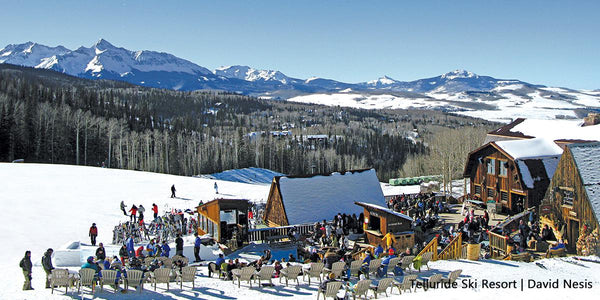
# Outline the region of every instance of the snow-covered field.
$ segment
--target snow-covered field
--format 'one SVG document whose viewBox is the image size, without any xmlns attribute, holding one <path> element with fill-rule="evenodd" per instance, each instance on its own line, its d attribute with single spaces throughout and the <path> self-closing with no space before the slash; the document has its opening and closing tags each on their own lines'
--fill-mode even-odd
<svg viewBox="0 0 600 300">
<path fill-rule="evenodd" d="M 66 243 L 77 241 L 88 243 L 87 231 L 93 221 L 100 227 L 98 241 L 107 243 L 112 237 L 112 227 L 124 218 L 119 208 L 120 201 L 124 200 L 127 205 L 142 204 L 149 210 L 152 203 L 157 203 L 161 214 L 165 207 L 192 208 L 201 200 L 205 201 L 215 199 L 214 180 L 133 171 L 58 165 L 0 163 L 0 181 L 2 185 L 0 219 L 1 217 L 0 239 L 4 245 L 0 253 L 0 299 L 48 299 L 77 298 L 81 296 L 71 290 L 66 298 L 60 290 L 52 295 L 44 287 L 45 275 L 39 263 L 45 249 L 51 247 L 57 249 Z M 478 298 L 483 299 L 505 299 L 509 297 L 537 297 L 549 299 L 572 297 L 576 299 L 592 299 L 600 290 L 600 264 L 584 262 L 580 266 L 558 259 L 542 260 L 545 270 L 532 263 L 488 261 L 440 261 L 431 263 L 432 269 L 445 274 L 454 269 L 463 269 L 463 276 L 458 281 L 471 279 L 479 282 L 479 288 L 460 288 L 436 291 L 430 290 L 399 296 L 394 290 L 394 297 L 412 299 L 422 299 L 425 295 L 450 299 Z M 283 298 L 316 299 L 316 286 L 314 282 L 311 286 L 301 280 L 299 288 L 292 284 L 288 287 L 274 279 L 275 287 L 260 289 L 243 284 L 240 289 L 236 285 L 205 276 L 206 270 L 202 269 L 194 290 L 187 284 L 182 292 L 174 283 L 168 293 L 161 285 L 156 293 L 147 285 L 143 293 L 114 294 L 110 288 L 96 294 L 96 298 L 107 299 L 264 299 Z M 270 186 L 218 181 L 220 196 L 231 198 L 242 198 L 260 201 L 267 197 Z M 34 291 L 21 291 L 23 276 L 18 264 L 26 249 L 32 251 Z M 494 289 L 481 287 L 483 279 L 493 281 L 525 280 L 524 292 L 519 289 Z M 527 282 L 530 278 L 543 282 L 559 279 L 561 289 L 528 289 Z M 592 288 L 570 289 L 561 288 L 565 279 L 591 282 Z M 171 200 L 169 188 L 172 184 L 176 185 L 178 198 Z M 428 276 L 433 271 L 420 273 Z"/>
<path fill-rule="evenodd" d="M 498 122 L 508 122 L 517 118 L 549 119 L 564 118 L 576 118 L 575 109 L 589 107 L 600 107 L 600 97 L 591 93 L 570 92 L 559 88 L 546 88 L 547 92 L 559 90 L 566 95 L 573 97 L 573 100 L 556 99 L 546 95 L 541 95 L 540 91 L 535 91 L 525 95 L 515 94 L 519 89 L 519 85 L 510 85 L 497 88 L 491 91 L 502 97 L 498 99 L 488 99 L 467 94 L 463 92 L 457 93 L 449 93 L 442 91 L 436 91 L 423 94 L 427 97 L 401 97 L 388 94 L 378 95 L 361 94 L 356 92 L 325 94 L 313 94 L 294 97 L 288 101 L 335 106 L 368 109 L 425 109 L 444 110 L 467 116 L 475 117 Z M 481 108 L 472 108 L 478 104 Z"/>
</svg>

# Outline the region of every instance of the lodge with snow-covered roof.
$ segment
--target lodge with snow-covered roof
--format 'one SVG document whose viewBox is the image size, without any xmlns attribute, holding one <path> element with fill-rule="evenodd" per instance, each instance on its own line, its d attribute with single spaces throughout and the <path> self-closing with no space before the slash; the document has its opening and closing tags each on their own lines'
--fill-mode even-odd
<svg viewBox="0 0 600 300">
<path fill-rule="evenodd" d="M 596 114 L 590 114 L 583 120 L 542 120 L 518 118 L 512 122 L 495 130 L 488 132 L 483 145 L 469 153 L 463 176 L 470 179 L 470 196 L 479 198 L 485 202 L 500 203 L 503 209 L 510 213 L 518 213 L 528 208 L 538 206 L 551 180 L 563 150 L 567 145 L 600 141 L 600 117 Z"/>
<path fill-rule="evenodd" d="M 469 153 L 463 176 L 470 179 L 470 189 L 472 197 L 480 199 L 484 202 L 500 203 L 503 211 L 513 214 L 521 212 L 525 209 L 538 206 L 541 201 L 553 175 L 562 152 L 561 148 L 553 142 L 540 138 L 534 139 L 490 142 Z"/>
<path fill-rule="evenodd" d="M 316 175 L 300 176 L 277 176 L 273 178 L 263 218 L 266 224 L 271 227 L 313 223 L 331 219 L 339 213 L 354 214 L 359 214 L 364 210 L 353 203 L 358 202 L 368 203 L 382 206 L 386 205 L 381 186 L 374 169 L 367 169 Z"/>
<path fill-rule="evenodd" d="M 583 255 L 600 255 L 600 242 L 597 237 L 599 228 L 600 212 L 600 142 L 582 143 L 567 145 L 540 207 L 541 222 L 550 225 L 554 230 L 557 237 L 565 240 L 568 251 Z"/>
</svg>

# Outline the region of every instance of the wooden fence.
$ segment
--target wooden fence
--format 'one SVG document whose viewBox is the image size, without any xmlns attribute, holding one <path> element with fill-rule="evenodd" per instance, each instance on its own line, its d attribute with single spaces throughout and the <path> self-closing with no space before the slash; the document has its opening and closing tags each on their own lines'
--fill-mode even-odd
<svg viewBox="0 0 600 300">
<path fill-rule="evenodd" d="M 438 259 L 438 239 L 436 235 L 429 243 L 428 243 L 426 247 L 422 249 L 418 255 L 418 256 L 422 256 L 424 254 L 429 252 L 433 253 L 432 260 L 434 261 Z"/>
<path fill-rule="evenodd" d="M 288 238 L 288 234 L 292 229 L 296 230 L 298 234 L 303 235 L 309 234 L 313 230 L 314 224 L 304 224 L 302 225 L 296 225 L 277 227 L 272 227 L 253 229 L 249 230 L 248 234 L 250 242 L 275 242 L 283 240 Z"/>
<path fill-rule="evenodd" d="M 492 257 L 495 257 L 508 254 L 507 253 L 507 242 L 508 238 L 499 234 L 495 233 L 491 231 L 488 231 L 490 250 L 491 248 L 491 253 Z"/>
<path fill-rule="evenodd" d="M 451 241 L 445 249 L 438 255 L 438 259 L 443 260 L 458 259 L 461 257 L 462 253 L 462 232 L 455 237 Z"/>
</svg>

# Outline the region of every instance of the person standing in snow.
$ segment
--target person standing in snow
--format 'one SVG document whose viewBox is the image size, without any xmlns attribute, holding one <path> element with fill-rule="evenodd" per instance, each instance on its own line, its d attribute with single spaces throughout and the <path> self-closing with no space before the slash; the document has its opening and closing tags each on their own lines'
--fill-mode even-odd
<svg viewBox="0 0 600 300">
<path fill-rule="evenodd" d="M 156 220 L 158 216 L 158 206 L 154 203 L 153 202 L 152 210 L 154 214 L 153 217 L 154 215 L 154 220 Z"/>
<path fill-rule="evenodd" d="M 98 230 L 96 226 L 96 223 L 93 223 L 89 230 L 89 237 L 91 238 L 91 242 L 92 246 L 95 246 L 96 244 L 96 238 L 98 234 Z"/>
<path fill-rule="evenodd" d="M 143 220 L 144 219 L 144 215 L 145 209 L 141 203 L 138 208 L 139 220 Z"/>
<path fill-rule="evenodd" d="M 22 260 L 21 260 L 19 265 L 22 269 L 25 280 L 24 284 L 23 285 L 23 290 L 34 290 L 31 286 L 32 272 L 31 251 L 27 250 L 25 253 L 25 255 Z"/>
<path fill-rule="evenodd" d="M 127 241 L 126 246 L 127 250 L 129 253 L 129 257 L 135 257 L 135 253 L 133 237 L 130 235 Z"/>
<path fill-rule="evenodd" d="M 219 194 L 218 191 L 218 186 L 216 181 L 214 184 L 215 193 L 218 194 Z"/>
<path fill-rule="evenodd" d="M 126 209 L 125 211 L 126 206 L 123 200 L 122 200 L 120 204 L 120 207 L 125 216 L 127 216 L 127 214 Z"/>
<path fill-rule="evenodd" d="M 171 198 L 176 198 L 175 191 L 176 193 L 175 185 L 173 184 L 171 188 L 171 193 L 172 191 Z"/>
<path fill-rule="evenodd" d="M 132 206 L 130 210 L 128 211 L 131 213 L 130 217 L 130 221 L 137 222 L 137 214 L 138 208 L 134 205 L 136 204 L 132 204 Z"/>
<path fill-rule="evenodd" d="M 44 270 L 46 274 L 46 279 L 45 288 L 50 288 L 50 275 L 52 271 L 54 268 L 52 264 L 51 255 L 52 257 L 53 249 L 49 248 L 44 254 L 42 258 L 42 265 Z"/>
<path fill-rule="evenodd" d="M 197 232 L 195 232 L 194 235 L 196 238 L 195 237 L 194 250 L 195 262 L 200 262 L 201 260 L 199 254 L 201 243 L 201 238 L 199 237 Z"/>
<path fill-rule="evenodd" d="M 161 256 L 165 257 L 169 257 L 171 249 L 166 240 L 164 242 L 163 240 L 162 251 Z"/>
<path fill-rule="evenodd" d="M 183 239 L 182 239 L 180 234 L 177 234 L 177 237 L 175 241 L 176 245 L 176 255 L 184 256 L 183 253 L 183 243 L 184 245 Z"/>
</svg>

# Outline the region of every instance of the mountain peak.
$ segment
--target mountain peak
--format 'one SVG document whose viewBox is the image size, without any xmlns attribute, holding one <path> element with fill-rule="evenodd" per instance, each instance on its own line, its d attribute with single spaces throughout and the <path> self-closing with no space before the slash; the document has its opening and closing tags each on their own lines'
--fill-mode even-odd
<svg viewBox="0 0 600 300">
<path fill-rule="evenodd" d="M 93 46 L 98 49 L 101 49 L 114 48 L 114 45 L 113 45 L 104 39 L 102 38 L 100 38 Z"/>
<path fill-rule="evenodd" d="M 458 69 L 441 75 L 441 77 L 446 79 L 465 78 L 475 78 L 479 76 L 474 73 L 462 69 Z"/>
<path fill-rule="evenodd" d="M 398 82 L 398 81 L 386 75 L 383 76 L 375 80 L 369 81 L 366 83 L 369 85 L 390 85 Z"/>
</svg>

